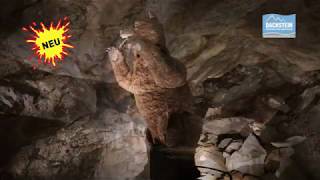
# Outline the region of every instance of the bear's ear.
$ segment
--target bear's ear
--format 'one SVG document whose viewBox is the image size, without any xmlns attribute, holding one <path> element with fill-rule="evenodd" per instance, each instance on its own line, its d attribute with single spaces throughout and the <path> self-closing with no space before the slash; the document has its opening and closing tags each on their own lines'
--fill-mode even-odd
<svg viewBox="0 0 320 180">
<path fill-rule="evenodd" d="M 160 25 L 161 27 L 161 24 L 158 18 L 155 13 L 150 10 L 146 10 L 146 15 L 148 20 L 146 21 L 149 22 L 155 26 L 159 26 Z"/>
<path fill-rule="evenodd" d="M 156 18 L 155 14 L 149 10 L 146 10 L 147 18 L 152 19 Z"/>
</svg>

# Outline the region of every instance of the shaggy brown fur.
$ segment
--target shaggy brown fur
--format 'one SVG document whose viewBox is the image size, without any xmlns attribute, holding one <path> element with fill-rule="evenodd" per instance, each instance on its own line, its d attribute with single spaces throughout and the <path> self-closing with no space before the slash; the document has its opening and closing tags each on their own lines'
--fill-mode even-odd
<svg viewBox="0 0 320 180">
<path fill-rule="evenodd" d="M 132 54 L 131 59 L 125 59 L 123 53 L 120 49 L 113 47 L 109 49 L 109 55 L 116 79 L 119 85 L 126 90 L 134 94 L 137 107 L 139 111 L 144 118 L 148 127 L 149 132 L 152 136 L 153 142 L 158 141 L 164 144 L 166 143 L 166 137 L 167 129 L 170 117 L 173 113 L 186 112 L 190 112 L 191 108 L 191 94 L 186 82 L 186 71 L 184 65 L 170 56 L 164 45 L 164 38 L 159 25 L 151 21 L 140 21 L 135 23 L 134 35 L 128 39 L 125 46 Z M 133 63 L 132 68 L 126 63 L 130 61 Z"/>
</svg>

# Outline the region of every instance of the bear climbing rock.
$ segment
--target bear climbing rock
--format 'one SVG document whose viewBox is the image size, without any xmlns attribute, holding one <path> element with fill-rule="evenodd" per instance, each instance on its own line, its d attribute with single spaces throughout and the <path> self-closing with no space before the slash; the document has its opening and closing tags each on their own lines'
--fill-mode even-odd
<svg viewBox="0 0 320 180">
<path fill-rule="evenodd" d="M 134 24 L 134 29 L 130 35 L 127 34 L 122 36 L 126 38 L 120 47 L 112 47 L 108 49 L 109 58 L 111 62 L 115 77 L 119 85 L 126 90 L 134 94 L 137 107 L 140 113 L 144 118 L 148 127 L 149 135 L 151 135 L 153 143 L 160 142 L 158 143 L 166 144 L 168 126 L 171 115 L 174 113 L 192 112 L 191 94 L 186 79 L 186 70 L 183 64 L 170 56 L 165 46 L 164 37 L 162 28 L 154 18 L 143 21 L 136 21 Z M 125 55 L 124 51 L 130 52 L 129 55 Z M 121 31 L 122 33 L 127 31 Z"/>
</svg>

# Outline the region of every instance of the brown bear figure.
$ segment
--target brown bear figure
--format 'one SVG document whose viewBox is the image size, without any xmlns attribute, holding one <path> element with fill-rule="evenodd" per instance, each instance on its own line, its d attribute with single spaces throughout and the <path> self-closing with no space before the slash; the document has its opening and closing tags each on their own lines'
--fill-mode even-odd
<svg viewBox="0 0 320 180">
<path fill-rule="evenodd" d="M 119 85 L 126 90 L 134 94 L 137 107 L 140 113 L 144 118 L 153 143 L 167 144 L 167 131 L 170 117 L 174 113 L 182 113 L 187 112 L 192 113 L 192 97 L 186 79 L 186 70 L 183 64 L 169 55 L 168 51 L 165 46 L 164 35 L 161 27 L 156 18 L 149 19 L 135 22 L 132 34 L 128 35 L 123 31 L 119 32 L 121 37 L 126 37 L 123 47 L 112 47 L 107 50 L 114 72 L 115 77 Z M 129 56 L 124 56 L 124 48 L 130 52 Z"/>
</svg>

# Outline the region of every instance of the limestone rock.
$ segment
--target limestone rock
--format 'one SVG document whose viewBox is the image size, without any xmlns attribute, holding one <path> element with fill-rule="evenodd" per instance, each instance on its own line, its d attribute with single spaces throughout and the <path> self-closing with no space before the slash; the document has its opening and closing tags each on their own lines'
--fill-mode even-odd
<svg viewBox="0 0 320 180">
<path fill-rule="evenodd" d="M 291 137 L 285 140 L 287 141 L 283 142 L 272 142 L 271 144 L 275 147 L 279 148 L 290 147 L 294 146 L 306 140 L 306 137 L 298 136 L 295 136 Z"/>
<path fill-rule="evenodd" d="M 237 140 L 239 141 L 233 141 L 229 144 L 225 150 L 225 152 L 229 153 L 233 153 L 235 151 L 239 150 L 241 147 L 243 143 L 244 142 Z"/>
<path fill-rule="evenodd" d="M 48 75 L 44 77 L 40 77 L 21 79 L 12 80 L 17 86 L 9 85 L 0 86 L 0 105 L 2 113 L 13 113 L 25 116 L 47 119 L 54 119 L 59 120 L 64 123 L 69 123 L 79 118 L 89 114 L 95 113 L 96 109 L 96 93 L 93 87 L 82 81 L 65 77 L 58 77 Z"/>
<path fill-rule="evenodd" d="M 215 176 L 216 177 L 220 177 L 224 174 L 222 173 L 227 171 L 227 169 L 224 163 L 224 159 L 221 152 L 217 151 L 219 150 L 214 146 L 213 145 L 209 146 L 201 146 L 196 149 L 195 158 L 195 163 L 199 170 L 200 170 L 201 174 L 211 174 Z"/>
<path fill-rule="evenodd" d="M 244 142 L 242 146 L 239 150 L 239 151 L 234 152 L 230 157 L 226 159 L 226 165 L 229 171 L 236 170 L 241 172 L 241 173 L 254 175 L 258 176 L 263 174 L 264 172 L 264 161 L 266 157 L 267 154 L 265 150 L 259 143 L 255 136 L 251 134 Z"/>
<path fill-rule="evenodd" d="M 170 52 L 171 55 L 176 58 L 180 60 L 183 60 L 191 56 L 196 54 L 203 49 L 206 44 L 206 39 L 197 34 L 184 34 L 186 35 L 182 35 L 176 39 L 171 43 L 168 43 Z"/>
<path fill-rule="evenodd" d="M 208 121 L 205 121 L 203 127 L 203 132 L 205 132 L 210 133 L 215 135 L 226 134 L 238 133 L 246 135 L 247 133 L 248 135 L 250 131 L 249 122 L 251 122 L 253 120 L 251 119 L 240 117 L 233 117 L 229 118 L 225 118 L 209 120 L 211 119 L 207 117 Z"/>
<path fill-rule="evenodd" d="M 31 8 L 23 8 L 15 7 L 21 11 L 21 15 L 16 21 L 22 24 L 15 28 L 19 30 L 21 26 L 28 26 L 33 22 L 40 23 L 40 19 L 45 23 L 53 22 L 57 23 L 59 19 L 66 17 L 70 18 L 71 24 L 70 33 L 72 36 L 69 43 L 77 48 L 74 50 L 70 50 L 70 54 L 63 62 L 59 63 L 55 69 L 43 64 L 38 65 L 37 58 L 32 56 L 32 51 L 27 43 L 24 42 L 25 37 L 22 31 L 16 31 L 3 39 L 1 45 L 8 48 L 0 50 L 5 54 L 13 52 L 15 62 L 20 62 L 27 66 L 36 66 L 40 69 L 54 74 L 107 82 L 114 82 L 114 79 L 110 63 L 107 63 L 105 49 L 110 46 L 116 38 L 121 28 L 121 23 L 125 23 L 138 16 L 143 12 L 143 3 L 138 0 L 120 2 L 98 0 L 98 1 L 85 0 L 77 1 L 68 1 L 64 0 L 54 1 L 38 1 L 29 4 L 25 2 L 21 4 L 22 7 L 26 6 Z M 11 18 L 9 12 L 6 18 Z M 30 56 L 32 60 L 27 60 Z M 41 18 L 36 18 L 40 16 Z"/>
<path fill-rule="evenodd" d="M 147 162 L 147 149 L 144 140 L 144 124 L 137 124 L 128 116 L 111 109 L 106 109 L 94 123 L 91 117 L 84 118 L 65 128 L 60 130 L 53 136 L 36 141 L 35 143 L 24 148 L 19 152 L 12 161 L 10 167 L 10 172 L 18 178 L 25 178 L 29 177 L 41 179 L 50 179 L 73 178 L 86 179 L 94 176 L 97 178 L 107 178 L 116 179 L 133 178 L 142 172 Z"/>
</svg>

